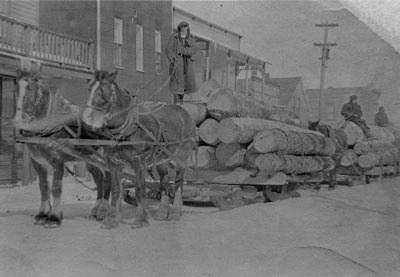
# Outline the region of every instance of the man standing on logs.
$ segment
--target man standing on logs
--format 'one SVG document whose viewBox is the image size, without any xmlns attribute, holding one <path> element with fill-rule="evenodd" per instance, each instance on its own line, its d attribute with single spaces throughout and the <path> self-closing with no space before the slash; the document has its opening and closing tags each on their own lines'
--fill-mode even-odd
<svg viewBox="0 0 400 277">
<path fill-rule="evenodd" d="M 357 97 L 356 95 L 352 95 L 349 102 L 343 105 L 341 112 L 341 116 L 342 114 L 344 116 L 346 121 L 351 121 L 358 125 L 362 130 L 365 136 L 368 138 L 370 137 L 370 133 L 369 132 L 370 128 L 367 125 L 365 120 L 361 118 L 362 114 L 361 106 L 357 103 Z"/>
<path fill-rule="evenodd" d="M 387 114 L 385 112 L 383 107 L 379 107 L 379 109 L 375 116 L 375 122 L 377 126 L 383 127 L 387 127 L 389 124 L 389 122 Z"/>
<path fill-rule="evenodd" d="M 169 85 L 170 91 L 174 96 L 173 101 L 174 104 L 183 104 L 183 99 L 185 93 L 193 93 L 195 90 L 195 79 L 192 56 L 196 53 L 196 45 L 195 38 L 190 33 L 189 24 L 184 21 L 178 24 L 177 29 L 169 38 L 166 50 L 166 54 L 170 64 L 169 69 L 170 81 Z"/>
</svg>

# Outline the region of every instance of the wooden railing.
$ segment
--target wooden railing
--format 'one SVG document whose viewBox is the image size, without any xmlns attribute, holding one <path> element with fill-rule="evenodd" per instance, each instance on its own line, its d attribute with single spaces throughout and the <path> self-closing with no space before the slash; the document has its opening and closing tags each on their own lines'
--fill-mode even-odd
<svg viewBox="0 0 400 277">
<path fill-rule="evenodd" d="M 60 34 L 42 29 L 38 27 L 17 21 L 8 17 L 0 15 L 0 51 L 5 51 L 7 52 L 43 60 L 80 67 L 84 67 L 89 69 L 93 68 L 93 53 L 94 43 L 90 41 L 86 41 L 81 39 L 77 39 L 67 35 Z"/>
</svg>

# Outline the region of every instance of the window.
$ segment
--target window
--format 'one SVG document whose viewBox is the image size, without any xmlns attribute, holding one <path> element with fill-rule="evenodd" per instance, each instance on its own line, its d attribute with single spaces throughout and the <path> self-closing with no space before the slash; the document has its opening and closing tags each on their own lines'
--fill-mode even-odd
<svg viewBox="0 0 400 277">
<path fill-rule="evenodd" d="M 117 67 L 122 67 L 122 20 L 118 18 L 114 18 L 114 65 Z"/>
<path fill-rule="evenodd" d="M 144 72 L 143 61 L 143 26 L 139 25 L 136 25 L 136 70 L 139 71 Z"/>
<path fill-rule="evenodd" d="M 161 72 L 161 33 L 159 30 L 155 30 L 155 70 L 156 74 L 160 74 Z"/>
</svg>

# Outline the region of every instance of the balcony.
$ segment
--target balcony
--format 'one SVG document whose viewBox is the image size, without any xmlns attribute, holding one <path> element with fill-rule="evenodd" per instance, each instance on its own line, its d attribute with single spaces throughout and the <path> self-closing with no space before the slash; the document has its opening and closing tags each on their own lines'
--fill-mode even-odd
<svg viewBox="0 0 400 277">
<path fill-rule="evenodd" d="M 0 52 L 10 55 L 22 56 L 39 60 L 46 62 L 61 64 L 63 67 L 67 66 L 84 69 L 93 69 L 93 54 L 94 42 L 75 38 L 65 35 L 45 30 L 35 26 L 20 22 L 0 14 Z"/>
</svg>

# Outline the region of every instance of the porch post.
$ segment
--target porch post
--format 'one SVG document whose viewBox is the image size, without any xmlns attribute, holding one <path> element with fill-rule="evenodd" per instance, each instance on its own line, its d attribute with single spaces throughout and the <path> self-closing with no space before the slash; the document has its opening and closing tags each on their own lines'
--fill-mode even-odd
<svg viewBox="0 0 400 277">
<path fill-rule="evenodd" d="M 245 64 L 245 82 L 246 96 L 249 96 L 248 79 L 248 73 L 249 65 L 248 63 L 249 59 L 247 56 Z"/>
<path fill-rule="evenodd" d="M 227 60 L 227 85 L 229 88 L 230 84 L 230 78 L 231 62 L 231 50 L 228 51 Z"/>
<path fill-rule="evenodd" d="M 210 68 L 210 42 L 206 42 L 206 72 L 205 81 L 208 81 L 209 80 Z"/>
</svg>

